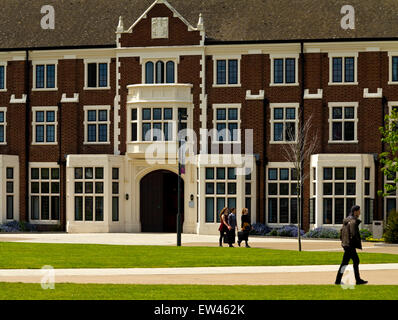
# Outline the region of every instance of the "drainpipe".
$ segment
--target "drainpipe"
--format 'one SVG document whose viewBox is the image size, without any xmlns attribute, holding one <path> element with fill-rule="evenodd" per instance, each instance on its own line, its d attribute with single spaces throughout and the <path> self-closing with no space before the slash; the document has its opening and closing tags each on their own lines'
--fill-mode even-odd
<svg viewBox="0 0 398 320">
<path fill-rule="evenodd" d="M 305 70 L 305 66 L 304 47 L 304 43 L 302 40 L 300 43 L 301 50 L 300 54 L 301 62 L 301 96 L 300 100 L 301 120 L 300 118 L 301 125 L 303 125 L 305 120 L 304 117 L 304 101 L 305 79 L 304 74 Z M 304 228 L 303 227 L 303 213 L 304 205 L 303 207 L 304 201 L 303 197 L 304 195 L 303 191 L 304 187 L 304 183 L 301 183 L 300 194 L 301 194 L 300 211 L 300 229 Z M 301 159 L 301 169 L 300 176 L 301 174 L 300 181 L 304 182 L 303 181 L 304 171 L 304 159 Z"/>
<path fill-rule="evenodd" d="M 30 51 L 26 50 L 25 69 L 25 82 L 26 102 L 25 115 L 26 119 L 25 126 L 25 221 L 28 222 L 29 220 L 29 169 L 30 147 L 30 137 L 31 117 L 30 94 L 30 73 L 29 56 L 29 52 Z"/>
</svg>

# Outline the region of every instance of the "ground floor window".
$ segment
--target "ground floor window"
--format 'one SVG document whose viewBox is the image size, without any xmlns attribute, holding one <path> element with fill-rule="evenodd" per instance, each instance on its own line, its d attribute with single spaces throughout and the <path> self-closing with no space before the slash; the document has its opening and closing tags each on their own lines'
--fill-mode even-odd
<svg viewBox="0 0 398 320">
<path fill-rule="evenodd" d="M 14 218 L 14 201 L 15 193 L 14 172 L 14 168 L 12 167 L 7 167 L 6 170 L 6 219 L 9 220 L 13 220 Z"/>
<path fill-rule="evenodd" d="M 35 167 L 35 165 L 31 165 L 30 172 L 30 216 L 32 221 L 58 221 L 60 218 L 60 171 L 59 167 Z"/>
<path fill-rule="evenodd" d="M 74 181 L 75 221 L 104 221 L 104 167 L 78 167 L 74 169 Z"/>
<path fill-rule="evenodd" d="M 223 207 L 236 208 L 237 200 L 237 176 L 234 168 L 216 167 L 218 168 L 205 168 L 205 207 L 206 217 L 205 219 L 206 223 L 220 222 L 219 214 Z"/>
<path fill-rule="evenodd" d="M 395 189 L 394 191 L 390 192 L 385 198 L 385 219 L 388 220 L 388 217 L 390 212 L 395 210 L 398 208 L 397 203 L 398 199 L 397 194 Z M 391 174 L 385 178 L 387 184 L 394 185 L 396 184 L 394 182 L 395 178 L 395 174 Z"/>
<path fill-rule="evenodd" d="M 119 182 L 119 168 L 112 168 L 112 221 L 117 222 L 115 221 L 119 221 L 119 206 L 120 199 L 119 195 L 120 193 Z"/>
<path fill-rule="evenodd" d="M 295 169 L 286 165 L 286 167 L 275 166 L 268 167 L 267 174 L 267 219 L 268 223 L 279 224 L 293 224 L 297 223 L 297 212 L 298 207 L 297 196 L 297 174 Z"/>
</svg>

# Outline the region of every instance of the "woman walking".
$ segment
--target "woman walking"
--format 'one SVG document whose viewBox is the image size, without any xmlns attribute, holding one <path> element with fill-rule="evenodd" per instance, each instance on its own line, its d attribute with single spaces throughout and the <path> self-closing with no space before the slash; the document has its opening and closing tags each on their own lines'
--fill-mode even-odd
<svg viewBox="0 0 398 320">
<path fill-rule="evenodd" d="M 221 247 L 223 246 L 222 243 L 224 236 L 226 236 L 228 233 L 228 229 L 229 231 L 230 227 L 228 223 L 228 209 L 229 208 L 225 207 L 221 210 L 220 215 L 220 225 L 218 231 L 219 229 L 220 235 L 219 242 L 219 246 Z"/>
<path fill-rule="evenodd" d="M 247 207 L 242 209 L 241 224 L 241 230 L 243 231 L 238 232 L 238 243 L 239 247 L 241 243 L 243 241 L 245 241 L 246 247 L 249 248 L 251 248 L 250 247 L 248 243 L 248 239 L 251 228 L 250 216 L 249 216 Z"/>
<path fill-rule="evenodd" d="M 237 228 L 236 215 L 236 211 L 234 207 L 233 209 L 232 207 L 231 212 L 228 216 L 229 231 L 228 232 L 228 239 L 229 247 L 234 247 L 233 244 L 234 242 L 235 244 L 235 229 Z"/>
</svg>

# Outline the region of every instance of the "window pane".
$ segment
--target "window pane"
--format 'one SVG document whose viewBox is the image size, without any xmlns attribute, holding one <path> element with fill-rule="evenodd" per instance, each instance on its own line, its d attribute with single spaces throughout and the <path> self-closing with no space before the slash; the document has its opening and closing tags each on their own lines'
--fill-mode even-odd
<svg viewBox="0 0 398 320">
<path fill-rule="evenodd" d="M 153 111 L 153 120 L 161 120 L 162 118 L 162 109 L 160 108 L 154 108 Z"/>
<path fill-rule="evenodd" d="M 347 195 L 356 195 L 356 184 L 354 183 L 347 183 Z"/>
<path fill-rule="evenodd" d="M 49 208 L 49 197 L 47 196 L 41 196 L 41 219 L 44 220 L 49 220 L 49 213 L 50 215 Z"/>
<path fill-rule="evenodd" d="M 103 182 L 96 182 L 95 185 L 95 193 L 98 194 L 102 194 L 103 192 L 104 187 Z"/>
<path fill-rule="evenodd" d="M 14 191 L 13 192 L 14 188 L 14 183 L 12 182 L 6 182 L 6 193 L 11 193 L 11 195 Z"/>
<path fill-rule="evenodd" d="M 228 198 L 227 201 L 227 206 L 230 208 L 236 208 L 236 198 Z"/>
<path fill-rule="evenodd" d="M 245 195 L 251 195 L 251 183 L 245 183 Z"/>
<path fill-rule="evenodd" d="M 335 180 L 344 180 L 344 168 L 335 168 Z"/>
<path fill-rule="evenodd" d="M 95 220 L 98 221 L 103 221 L 103 197 L 96 197 L 95 200 Z"/>
<path fill-rule="evenodd" d="M 175 82 L 174 77 L 175 72 L 174 67 L 174 62 L 170 61 L 169 60 L 166 64 L 166 82 L 169 83 L 173 83 Z"/>
<path fill-rule="evenodd" d="M 142 140 L 145 141 L 151 141 L 151 124 L 149 123 L 143 123 L 142 126 L 142 131 L 143 129 L 142 136 Z"/>
<path fill-rule="evenodd" d="M 331 183 L 323 183 L 323 195 L 332 195 L 333 193 L 333 184 Z"/>
<path fill-rule="evenodd" d="M 281 183 L 280 186 L 280 195 L 289 195 L 289 184 L 287 183 Z"/>
<path fill-rule="evenodd" d="M 96 125 L 88 125 L 87 130 L 88 128 L 88 142 L 96 142 Z"/>
<path fill-rule="evenodd" d="M 296 118 L 296 109 L 294 108 L 286 108 L 286 119 L 291 120 L 295 120 Z"/>
<path fill-rule="evenodd" d="M 53 125 L 47 125 L 46 128 L 46 142 L 55 142 L 55 126 Z"/>
<path fill-rule="evenodd" d="M 36 88 L 44 88 L 44 65 L 37 65 L 36 68 Z"/>
<path fill-rule="evenodd" d="M 210 180 L 214 179 L 214 168 L 206 168 L 206 179 L 212 179 Z"/>
<path fill-rule="evenodd" d="M 289 180 L 289 169 L 280 169 L 280 180 Z"/>
<path fill-rule="evenodd" d="M 287 58 L 286 61 L 286 83 L 295 83 L 295 59 Z"/>
<path fill-rule="evenodd" d="M 156 62 L 156 83 L 163 83 L 165 82 L 164 77 L 164 63 L 163 61 L 160 61 Z"/>
<path fill-rule="evenodd" d="M 89 167 L 91 168 L 85 168 L 85 178 L 88 179 L 93 179 L 93 168 Z"/>
<path fill-rule="evenodd" d="M 4 66 L 0 66 L 0 89 L 4 89 L 5 88 L 4 75 L 5 70 Z"/>
<path fill-rule="evenodd" d="M 107 80 L 108 82 L 107 76 L 108 78 L 108 70 L 107 63 L 99 63 L 99 87 L 107 87 L 108 85 Z"/>
<path fill-rule="evenodd" d="M 332 128 L 333 132 L 332 133 L 332 140 L 337 141 L 343 140 L 342 139 L 342 123 L 340 122 L 334 122 Z"/>
<path fill-rule="evenodd" d="M 335 183 L 335 195 L 344 195 L 344 183 Z"/>
<path fill-rule="evenodd" d="M 83 179 L 83 168 L 75 168 L 75 179 Z"/>
<path fill-rule="evenodd" d="M 294 168 L 292 168 L 291 171 L 291 180 L 297 180 L 297 170 Z"/>
<path fill-rule="evenodd" d="M 238 139 L 238 132 L 239 134 L 238 128 L 238 124 L 236 123 L 229 123 L 228 126 L 228 130 L 229 140 L 232 141 L 237 141 Z"/>
<path fill-rule="evenodd" d="M 326 224 L 332 224 L 332 199 L 323 199 L 323 223 Z"/>
<path fill-rule="evenodd" d="M 222 108 L 217 108 L 217 120 L 226 120 L 226 109 Z"/>
<path fill-rule="evenodd" d="M 225 198 L 217 198 L 216 201 L 217 208 L 216 209 L 216 217 L 217 217 L 216 221 L 219 222 L 220 222 L 220 214 L 221 210 L 225 207 Z"/>
<path fill-rule="evenodd" d="M 365 180 L 370 180 L 370 168 L 365 168 Z"/>
<path fill-rule="evenodd" d="M 236 179 L 235 168 L 228 168 L 228 179 L 233 180 L 235 180 Z"/>
<path fill-rule="evenodd" d="M 298 222 L 297 219 L 297 211 L 298 213 L 297 206 L 297 199 L 295 198 L 291 198 L 290 201 L 290 205 L 291 205 L 290 209 L 290 213 L 291 217 L 290 223 L 295 224 Z"/>
<path fill-rule="evenodd" d="M 8 195 L 7 197 L 6 204 L 6 218 L 10 220 L 12 220 L 14 217 L 14 205 L 13 196 Z"/>
<path fill-rule="evenodd" d="M 271 223 L 277 223 L 277 199 L 274 199 L 272 198 L 268 200 L 268 222 Z"/>
<path fill-rule="evenodd" d="M 14 169 L 11 167 L 7 167 L 6 171 L 6 175 L 7 179 L 13 179 L 14 175 Z"/>
<path fill-rule="evenodd" d="M 119 221 L 119 197 L 112 197 L 112 221 Z"/>
<path fill-rule="evenodd" d="M 36 142 L 44 142 L 44 126 L 42 125 L 36 125 Z"/>
<path fill-rule="evenodd" d="M 137 123 L 132 123 L 131 129 L 132 131 L 132 137 L 131 141 L 133 141 L 133 142 L 138 140 L 137 131 Z"/>
<path fill-rule="evenodd" d="M 216 189 L 217 194 L 225 194 L 226 192 L 225 183 L 217 183 L 217 191 Z"/>
<path fill-rule="evenodd" d="M 104 168 L 102 167 L 96 167 L 95 170 L 95 178 L 98 179 L 103 179 L 104 177 Z"/>
<path fill-rule="evenodd" d="M 345 82 L 354 82 L 354 58 L 352 57 L 346 57 L 345 60 Z"/>
<path fill-rule="evenodd" d="M 54 220 L 59 220 L 60 207 L 59 196 L 54 196 L 52 197 L 51 198 L 51 219 Z"/>
<path fill-rule="evenodd" d="M 107 142 L 108 138 L 107 137 L 107 125 L 105 124 L 100 124 L 99 127 L 99 142 Z"/>
<path fill-rule="evenodd" d="M 268 194 L 271 195 L 277 195 L 278 193 L 278 189 L 277 191 L 278 184 L 276 183 L 269 183 L 268 186 Z"/>
<path fill-rule="evenodd" d="M 283 118 L 283 108 L 275 108 L 274 111 L 274 119 L 277 120 L 282 120 Z"/>
<path fill-rule="evenodd" d="M 160 123 L 154 123 L 153 126 L 153 141 L 159 141 L 163 140 L 162 135 L 162 124 Z"/>
<path fill-rule="evenodd" d="M 287 198 L 281 198 L 280 201 L 280 223 L 288 223 L 289 215 L 289 199 Z"/>
<path fill-rule="evenodd" d="M 89 110 L 87 111 L 87 115 L 88 121 L 92 122 L 95 121 L 96 121 L 96 117 L 97 111 L 95 110 Z"/>
<path fill-rule="evenodd" d="M 395 198 L 391 199 L 392 198 L 388 199 L 387 198 L 386 212 L 387 216 L 391 211 L 396 209 L 396 200 Z"/>
<path fill-rule="evenodd" d="M 89 194 L 93 193 L 93 183 L 91 182 L 85 182 L 85 193 L 91 193 Z"/>
<path fill-rule="evenodd" d="M 392 57 L 392 81 L 398 81 L 398 57 Z"/>
<path fill-rule="evenodd" d="M 355 180 L 356 178 L 356 168 L 354 167 L 350 168 L 347 168 L 347 180 Z"/>
<path fill-rule="evenodd" d="M 98 112 L 99 116 L 98 114 L 99 121 L 107 121 L 107 117 L 108 111 L 106 110 L 99 110 Z"/>
<path fill-rule="evenodd" d="M 217 60 L 217 84 L 226 84 L 226 60 Z"/>
<path fill-rule="evenodd" d="M 346 141 L 350 141 L 354 140 L 354 126 L 355 128 L 354 122 L 344 122 L 344 140 Z"/>
<path fill-rule="evenodd" d="M 47 77 L 46 82 L 47 88 L 55 88 L 55 65 L 47 65 Z"/>
<path fill-rule="evenodd" d="M 342 224 L 343 220 L 345 216 L 344 211 L 344 199 L 335 199 L 335 224 Z"/>
<path fill-rule="evenodd" d="M 55 122 L 55 111 L 47 111 L 46 114 L 46 122 Z"/>
<path fill-rule="evenodd" d="M 82 215 L 83 209 L 83 198 L 81 197 L 75 197 L 75 221 L 82 221 L 83 213 Z"/>
<path fill-rule="evenodd" d="M 0 143 L 6 142 L 5 141 L 4 135 L 5 137 L 4 130 L 4 126 L 2 125 L 0 125 Z"/>
<path fill-rule="evenodd" d="M 295 130 L 296 124 L 293 122 L 287 122 L 285 128 L 286 131 L 285 132 L 286 141 L 295 141 L 296 139 L 296 134 Z"/>
<path fill-rule="evenodd" d="M 333 82 L 342 82 L 342 58 L 333 58 Z"/>
<path fill-rule="evenodd" d="M 283 124 L 281 123 L 275 123 L 274 126 L 274 141 L 283 141 Z"/>
<path fill-rule="evenodd" d="M 144 108 L 143 111 L 143 115 L 142 120 L 151 120 L 151 109 L 149 108 Z"/>
<path fill-rule="evenodd" d="M 370 183 L 365 183 L 365 195 L 368 196 L 370 195 Z"/>
<path fill-rule="evenodd" d="M 32 182 L 31 185 L 31 193 L 34 194 L 40 193 L 40 187 L 39 182 Z"/>
<path fill-rule="evenodd" d="M 60 192 L 59 183 L 60 182 L 52 182 L 51 185 L 51 193 L 56 194 Z"/>
<path fill-rule="evenodd" d="M 228 109 L 228 120 L 238 120 L 238 109 L 236 108 L 232 108 Z"/>
<path fill-rule="evenodd" d="M 332 111 L 332 115 L 333 119 L 342 119 L 342 108 L 340 107 L 333 107 Z"/>
<path fill-rule="evenodd" d="M 172 115 L 173 111 L 172 113 L 173 109 L 171 108 L 165 108 L 164 111 L 164 120 L 172 120 Z"/>
<path fill-rule="evenodd" d="M 36 111 L 36 122 L 44 122 L 44 111 Z"/>
<path fill-rule="evenodd" d="M 354 119 L 355 111 L 354 107 L 347 107 L 345 108 L 344 109 L 344 118 L 347 119 Z"/>
<path fill-rule="evenodd" d="M 83 183 L 81 182 L 75 182 L 75 194 L 78 194 L 83 193 Z"/>
<path fill-rule="evenodd" d="M 146 70 L 145 69 L 146 75 L 145 73 L 146 80 L 145 80 L 147 84 L 151 84 L 154 83 L 154 67 L 153 62 L 147 62 L 145 66 Z"/>
<path fill-rule="evenodd" d="M 93 219 L 93 197 L 85 197 L 85 220 L 88 221 L 92 221 Z"/>
<path fill-rule="evenodd" d="M 87 67 L 88 69 L 88 74 L 87 83 L 88 87 L 97 87 L 97 64 L 95 63 L 89 63 Z"/>
<path fill-rule="evenodd" d="M 31 219 L 34 220 L 38 220 L 39 218 L 39 211 L 40 213 L 39 206 L 39 196 L 32 196 L 31 199 Z"/>
<path fill-rule="evenodd" d="M 41 179 L 45 179 L 48 180 L 49 178 L 49 168 L 42 168 L 41 171 Z"/>
<path fill-rule="evenodd" d="M 206 213 L 206 221 L 207 223 L 214 222 L 214 198 L 206 198 L 206 209 L 205 207 Z"/>
<path fill-rule="evenodd" d="M 119 194 L 119 183 L 117 182 L 113 182 L 112 185 L 112 194 Z"/>
<path fill-rule="evenodd" d="M 332 180 L 332 168 L 324 168 L 323 172 L 324 170 L 323 179 L 326 180 Z"/>
<path fill-rule="evenodd" d="M 283 59 L 274 59 L 274 83 L 283 83 Z"/>
<path fill-rule="evenodd" d="M 225 180 L 225 168 L 217 168 L 217 179 L 221 180 Z"/>
<path fill-rule="evenodd" d="M 238 82 L 238 60 L 228 60 L 228 63 L 229 67 L 228 72 L 229 84 L 237 84 Z"/>
<path fill-rule="evenodd" d="M 278 178 L 278 170 L 276 169 L 269 169 L 268 172 L 268 180 L 277 180 Z"/>
<path fill-rule="evenodd" d="M 112 168 L 112 179 L 114 180 L 118 180 L 119 178 L 119 168 Z"/>
<path fill-rule="evenodd" d="M 52 168 L 51 171 L 51 179 L 57 180 L 58 178 L 59 180 L 59 169 L 57 168 Z"/>
<path fill-rule="evenodd" d="M 291 195 L 297 195 L 297 183 L 291 183 Z"/>
<path fill-rule="evenodd" d="M 206 194 L 214 194 L 214 183 L 206 183 Z"/>
<path fill-rule="evenodd" d="M 228 183 L 228 194 L 236 194 L 236 183 Z"/>
</svg>

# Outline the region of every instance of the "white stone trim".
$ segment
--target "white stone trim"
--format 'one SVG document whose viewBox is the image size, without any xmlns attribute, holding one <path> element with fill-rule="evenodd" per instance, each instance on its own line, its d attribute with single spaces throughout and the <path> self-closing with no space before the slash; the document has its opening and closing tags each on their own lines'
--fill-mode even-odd
<svg viewBox="0 0 398 320">
<path fill-rule="evenodd" d="M 0 145 L 7 145 L 7 113 L 7 107 L 0 107 L 0 112 L 3 112 L 4 114 L 4 122 L 0 122 L 0 125 L 4 127 L 4 142 L 1 142 L 0 140 Z"/>
<path fill-rule="evenodd" d="M 85 59 L 84 60 L 84 86 L 83 90 L 107 90 L 111 89 L 110 84 L 110 70 L 111 58 L 87 58 Z M 91 63 L 96 63 L 97 65 L 97 77 L 96 82 L 97 86 L 95 87 L 88 87 L 88 64 L 90 64 Z M 100 64 L 101 63 L 106 63 L 107 65 L 107 86 L 105 87 L 99 87 L 99 75 L 98 64 Z"/>
<path fill-rule="evenodd" d="M 34 106 L 36 107 L 32 107 L 32 140 L 31 144 L 34 145 L 57 145 L 58 143 L 58 107 L 56 106 Z M 44 142 L 36 142 L 36 125 L 42 125 L 44 128 Z M 47 125 L 53 125 L 54 127 L 54 142 L 46 142 L 47 133 L 46 129 Z M 47 122 L 46 119 L 46 112 L 48 111 L 54 111 L 55 113 L 55 121 L 53 122 Z M 44 122 L 37 122 L 36 119 L 36 112 L 39 111 L 43 111 L 44 113 Z"/>
<path fill-rule="evenodd" d="M 22 98 L 18 99 L 15 98 L 15 94 L 12 94 L 10 98 L 10 102 L 8 103 L 13 104 L 25 104 L 26 102 L 27 95 L 26 94 L 22 94 Z"/>
<path fill-rule="evenodd" d="M 0 92 L 7 92 L 7 63 L 8 65 L 7 61 L 0 61 L 0 66 L 4 67 L 4 88 L 2 89 L 0 89 Z"/>
<path fill-rule="evenodd" d="M 309 89 L 305 89 L 304 94 L 304 99 L 322 99 L 323 97 L 323 89 L 317 89 L 317 93 L 315 94 L 311 94 L 309 93 Z"/>
<path fill-rule="evenodd" d="M 79 93 L 74 93 L 73 97 L 72 98 L 68 98 L 66 97 L 66 93 L 64 93 L 62 94 L 61 103 L 78 103 L 79 101 Z"/>
<path fill-rule="evenodd" d="M 276 86 L 298 86 L 299 84 L 298 74 L 299 70 L 299 54 L 280 53 L 276 54 L 273 53 L 269 55 L 270 61 L 270 67 L 271 73 L 270 78 L 270 82 L 269 86 L 271 87 Z M 286 66 L 285 61 L 290 58 L 291 59 L 295 59 L 295 83 L 286 83 Z M 283 67 L 284 65 L 283 74 L 283 83 L 275 83 L 274 78 L 274 60 L 277 59 L 283 59 Z"/>
<path fill-rule="evenodd" d="M 241 59 L 242 55 L 238 54 L 215 54 L 212 56 L 213 62 L 213 82 L 212 87 L 241 87 Z M 217 61 L 219 60 L 225 60 L 226 62 L 226 84 L 217 84 Z M 237 60 L 237 84 L 228 84 L 229 76 L 229 67 L 228 60 Z"/>
<path fill-rule="evenodd" d="M 329 61 L 329 81 L 328 85 L 330 86 L 345 85 L 358 85 L 358 52 L 339 52 L 341 53 L 334 52 L 330 52 L 328 53 Z M 345 59 L 343 58 L 347 58 L 349 57 L 353 57 L 354 59 L 354 82 L 345 82 Z M 333 58 L 342 58 L 342 82 L 333 82 Z"/>
<path fill-rule="evenodd" d="M 359 103 L 357 102 L 330 102 L 328 103 L 329 111 L 329 116 L 328 120 L 329 126 L 329 139 L 328 143 L 331 144 L 358 144 L 358 111 Z M 339 141 L 334 141 L 333 138 L 333 128 L 332 123 L 335 122 L 341 122 L 344 124 L 344 107 L 354 107 L 354 119 L 350 119 L 349 121 L 354 123 L 354 140 L 352 141 L 347 141 L 343 140 Z M 332 116 L 333 107 L 341 107 L 343 108 L 342 113 L 343 111 L 343 118 L 339 120 L 333 121 Z M 342 133 L 343 137 L 341 138 L 344 138 L 344 126 L 343 124 Z"/>
<path fill-rule="evenodd" d="M 19 221 L 20 212 L 19 209 L 20 186 L 19 163 L 19 156 L 4 155 L 0 154 L 0 224 L 5 222 L 14 220 Z M 13 189 L 13 220 L 7 220 L 6 203 L 6 171 L 7 167 L 13 168 L 13 180 L 14 184 Z"/>
<path fill-rule="evenodd" d="M 259 94 L 257 95 L 251 93 L 251 90 L 246 90 L 246 100 L 263 100 L 265 95 L 264 90 L 259 90 Z"/>
<path fill-rule="evenodd" d="M 32 91 L 57 91 L 58 89 L 58 60 L 33 60 L 32 63 L 32 71 L 33 76 L 32 83 Z M 47 79 L 47 66 L 50 65 L 55 65 L 55 72 L 54 70 L 55 76 L 55 87 L 53 88 L 48 88 L 46 87 Z M 36 88 L 36 66 L 39 65 L 44 65 L 44 88 Z"/>
<path fill-rule="evenodd" d="M 377 88 L 377 93 L 369 93 L 369 88 L 364 88 L 364 92 L 363 97 L 366 98 L 382 98 L 383 94 L 383 89 L 381 88 Z"/>
</svg>

